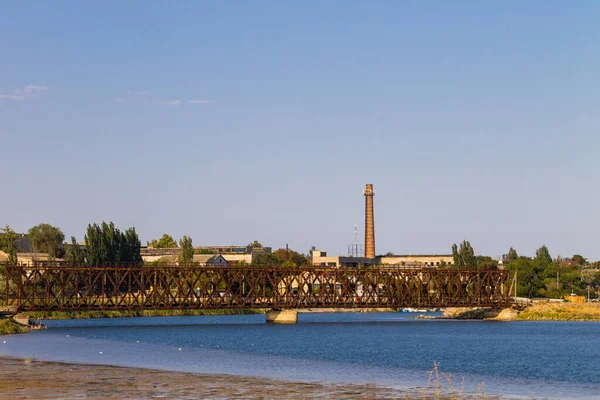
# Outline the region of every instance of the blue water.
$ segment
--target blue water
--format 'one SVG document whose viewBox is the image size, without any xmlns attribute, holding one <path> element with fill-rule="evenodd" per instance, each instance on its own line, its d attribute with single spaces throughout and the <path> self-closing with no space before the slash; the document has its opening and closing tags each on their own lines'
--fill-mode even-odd
<svg viewBox="0 0 600 400">
<path fill-rule="evenodd" d="M 22 335 L 0 337 L 0 355 L 45 360 L 140 367 L 206 373 L 223 373 L 308 381 L 370 383 L 399 388 L 424 387 L 434 363 L 438 361 L 441 372 L 453 374 L 456 387 L 464 377 L 467 390 L 473 392 L 481 381 L 485 382 L 486 392 L 514 397 L 539 398 L 600 398 L 600 323 L 546 322 L 515 322 L 420 320 L 410 313 L 338 313 L 332 314 L 301 314 L 297 325 L 265 324 L 265 315 L 227 316 L 130 318 L 91 320 L 45 321 L 50 329 Z"/>
</svg>

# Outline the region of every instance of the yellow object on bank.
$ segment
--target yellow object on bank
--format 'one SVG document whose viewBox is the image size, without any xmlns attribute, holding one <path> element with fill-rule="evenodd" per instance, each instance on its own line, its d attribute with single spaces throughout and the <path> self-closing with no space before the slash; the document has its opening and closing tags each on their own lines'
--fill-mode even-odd
<svg viewBox="0 0 600 400">
<path fill-rule="evenodd" d="M 564 299 L 569 302 L 576 303 L 584 303 L 585 301 L 585 296 L 573 295 L 574 294 L 570 295 L 564 296 Z"/>
</svg>

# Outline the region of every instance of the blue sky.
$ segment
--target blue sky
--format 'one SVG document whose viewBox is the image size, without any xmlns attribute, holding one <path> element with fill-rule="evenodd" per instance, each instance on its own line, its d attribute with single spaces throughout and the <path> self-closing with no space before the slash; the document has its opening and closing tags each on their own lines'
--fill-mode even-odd
<svg viewBox="0 0 600 400">
<path fill-rule="evenodd" d="M 364 183 L 374 183 L 377 253 L 448 253 L 453 242 L 469 239 L 479 254 L 502 255 L 512 246 L 525 255 L 545 243 L 553 255 L 578 253 L 600 260 L 598 165 L 600 114 L 600 2 L 520 1 L 490 2 L 468 1 L 351 1 L 305 2 L 245 1 L 166 2 L 154 1 L 54 2 L 0 3 L 0 123 L 2 187 L 0 198 L 0 222 L 22 232 L 41 222 L 51 222 L 82 241 L 87 223 L 107 220 L 122 228 L 135 226 L 144 242 L 167 232 L 174 236 L 191 235 L 195 245 L 244 244 L 256 239 L 276 248 L 286 244 L 305 253 L 313 245 L 339 255 L 353 242 L 353 225 L 358 224 L 362 242 L 364 225 Z"/>
</svg>

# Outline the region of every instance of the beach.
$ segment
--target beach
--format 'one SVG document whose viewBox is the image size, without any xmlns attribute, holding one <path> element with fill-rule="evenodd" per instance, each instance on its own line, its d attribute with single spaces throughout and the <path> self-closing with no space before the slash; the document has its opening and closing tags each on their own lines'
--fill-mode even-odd
<svg viewBox="0 0 600 400">
<path fill-rule="evenodd" d="M 188 399 L 304 399 L 308 398 L 371 399 L 405 398 L 405 394 L 412 398 L 419 397 L 416 392 L 405 393 L 372 385 L 362 385 L 310 383 L 229 375 L 213 375 L 131 368 L 23 360 L 8 358 L 0 358 L 0 399 Z"/>
</svg>

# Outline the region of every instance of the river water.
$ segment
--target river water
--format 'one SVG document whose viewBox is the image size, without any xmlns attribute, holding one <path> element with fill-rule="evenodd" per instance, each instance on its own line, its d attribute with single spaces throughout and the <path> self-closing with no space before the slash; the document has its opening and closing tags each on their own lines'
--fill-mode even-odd
<svg viewBox="0 0 600 400">
<path fill-rule="evenodd" d="M 84 320 L 46 321 L 49 330 L 31 332 L 25 335 L 0 336 L 0 356 L 7 356 L 52 361 L 151 368 L 164 370 L 219 374 L 230 374 L 302 381 L 373 384 L 396 388 L 425 387 L 434 362 L 438 362 L 440 371 L 453 376 L 455 387 L 459 387 L 464 377 L 466 392 L 476 392 L 479 382 L 484 382 L 486 393 L 519 398 L 600 399 L 600 322 L 509 322 L 415 319 L 412 313 L 326 313 L 320 314 L 300 314 L 298 324 L 288 325 L 266 324 L 264 315 L 127 318 Z"/>
</svg>

